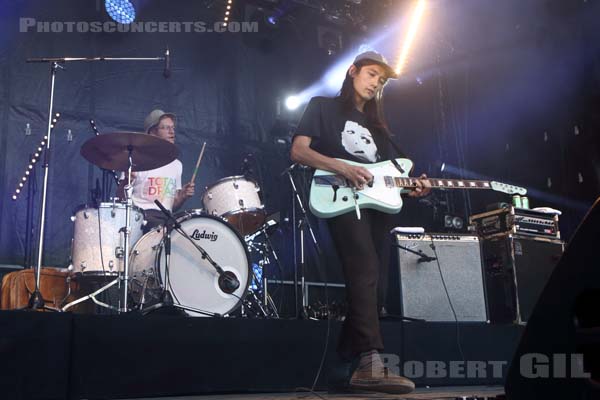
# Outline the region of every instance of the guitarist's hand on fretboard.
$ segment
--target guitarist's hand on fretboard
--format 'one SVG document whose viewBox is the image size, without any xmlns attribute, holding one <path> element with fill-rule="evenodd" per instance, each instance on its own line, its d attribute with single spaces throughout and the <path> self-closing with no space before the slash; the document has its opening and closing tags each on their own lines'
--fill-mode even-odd
<svg viewBox="0 0 600 400">
<path fill-rule="evenodd" d="M 408 195 L 410 197 L 423 197 L 428 195 L 431 191 L 431 183 L 427 178 L 426 174 L 421 174 L 416 182 L 416 188 L 409 192 Z"/>
</svg>

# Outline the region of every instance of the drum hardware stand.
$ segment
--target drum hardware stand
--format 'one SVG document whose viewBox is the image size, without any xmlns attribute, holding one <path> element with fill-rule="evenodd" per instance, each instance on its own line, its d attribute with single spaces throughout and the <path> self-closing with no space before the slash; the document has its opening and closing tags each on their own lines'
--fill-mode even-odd
<svg viewBox="0 0 600 400">
<path fill-rule="evenodd" d="M 102 172 L 102 184 L 100 188 L 98 188 L 98 180 L 96 180 L 97 184 L 96 192 L 96 196 L 93 196 L 94 203 L 98 203 L 97 199 L 100 199 L 99 202 L 107 202 L 110 200 L 109 195 L 110 189 L 109 191 L 111 177 L 113 179 L 118 187 L 119 181 L 119 177 L 115 171 L 108 169 L 100 168 Z M 100 135 L 100 133 L 95 122 L 92 118 L 88 121 L 96 137 Z"/>
<path fill-rule="evenodd" d="M 276 306 L 268 292 L 268 282 L 266 274 L 264 272 L 264 266 L 263 269 L 263 299 L 266 306 L 271 308 L 276 319 L 280 317 Z M 279 258 L 276 253 L 270 242 L 270 239 L 266 230 L 264 228 L 265 240 L 264 245 L 266 252 L 272 254 L 277 264 L 280 264 Z M 270 264 L 269 260 L 265 256 L 266 264 Z"/>
<path fill-rule="evenodd" d="M 187 306 L 175 303 L 171 293 L 169 290 L 170 286 L 170 274 L 171 248 L 171 233 L 174 228 L 174 224 L 171 222 L 165 223 L 166 230 L 164 240 L 165 262 L 165 280 L 159 302 L 147 308 L 141 310 L 142 315 L 146 315 L 160 309 L 173 309 L 191 311 L 207 316 L 216 317 L 220 316 L 219 314 L 213 313 Z M 169 219 L 173 218 L 172 215 L 168 215 Z"/>
<path fill-rule="evenodd" d="M 30 58 L 25 61 L 29 63 L 50 63 L 50 92 L 46 147 L 44 150 L 44 164 L 43 162 L 44 173 L 39 227 L 37 259 L 35 266 L 35 286 L 28 303 L 28 309 L 35 310 L 45 308 L 45 304 L 40 291 L 40 282 L 44 244 L 46 212 L 48 189 L 48 182 L 51 160 L 51 141 L 52 125 L 54 101 L 56 74 L 58 68 L 65 69 L 58 63 L 63 63 L 75 61 L 165 61 L 165 57 L 145 58 L 122 58 L 104 57 L 82 58 L 56 57 L 58 58 Z M 127 219 L 129 216 L 129 209 L 126 209 Z M 126 266 L 127 268 L 128 255 L 126 255 Z M 125 298 L 125 306 L 127 301 Z"/>
<path fill-rule="evenodd" d="M 131 184 L 131 176 L 133 165 L 133 146 L 127 146 L 128 154 L 127 183 L 124 188 L 125 198 L 125 226 L 120 229 L 123 234 L 123 260 L 124 270 L 122 276 L 117 276 L 115 279 L 91 294 L 75 301 L 62 308 L 62 311 L 65 311 L 72 306 L 88 299 L 90 299 L 98 305 L 110 309 L 115 310 L 120 313 L 129 311 L 128 306 L 129 270 L 129 259 L 130 247 L 129 243 L 131 231 L 130 217 L 131 213 L 131 209 L 133 205 L 131 196 L 133 188 Z M 122 281 L 123 285 L 122 291 L 123 295 L 122 301 L 117 308 L 99 301 L 94 296 L 103 292 L 117 283 L 120 290 Z"/>
<path fill-rule="evenodd" d="M 273 316 L 275 319 L 280 317 L 276 306 L 268 292 L 268 281 L 265 273 L 266 265 L 270 264 L 269 253 L 272 254 L 278 264 L 280 262 L 276 253 L 269 243 L 268 233 L 265 225 L 258 231 L 255 232 L 247 242 L 248 247 L 257 251 L 263 259 L 258 262 L 262 270 L 262 280 L 261 284 L 262 288 L 262 299 L 257 297 L 253 291 L 253 296 L 258 303 L 258 305 L 264 317 Z M 265 241 L 262 243 L 255 243 L 253 240 L 257 235 L 265 234 Z M 256 281 L 256 275 L 253 271 L 254 280 Z"/>
<path fill-rule="evenodd" d="M 123 246 L 123 258 L 124 272 L 122 277 L 116 277 L 119 282 L 123 281 L 123 303 L 119 307 L 119 312 L 128 312 L 129 267 L 129 257 L 130 247 L 129 243 L 131 231 L 130 217 L 133 204 L 132 197 L 133 186 L 131 184 L 131 176 L 133 165 L 133 157 L 132 159 L 133 146 L 130 145 L 127 147 L 128 153 L 127 183 L 124 188 L 125 198 L 125 226 L 119 231 L 123 232 L 124 239 Z"/>
<path fill-rule="evenodd" d="M 267 310 L 267 313 L 263 313 L 265 317 L 273 314 L 275 318 L 279 318 L 279 313 L 273 299 L 269 294 L 267 276 L 265 273 L 265 265 L 270 264 L 269 254 L 273 255 L 276 263 L 279 264 L 279 258 L 272 245 L 271 246 L 270 234 L 267 229 L 272 226 L 276 226 L 278 222 L 268 221 L 257 231 L 251 235 L 248 235 L 245 240 L 250 250 L 254 249 L 261 255 L 262 259 L 258 263 L 263 271 L 262 276 L 262 299 L 260 300 Z M 255 243 L 253 239 L 264 234 L 264 242 Z M 255 281 L 257 275 L 253 273 Z M 269 308 L 271 312 L 269 313 Z"/>
<path fill-rule="evenodd" d="M 174 229 L 190 242 L 201 254 L 203 259 L 207 260 L 217 272 L 219 276 L 218 284 L 220 289 L 225 293 L 232 294 L 240 287 L 240 283 L 236 276 L 231 271 L 224 271 L 196 241 L 189 236 L 182 228 L 179 222 L 175 219 L 170 211 L 165 208 L 159 200 L 155 200 L 154 202 L 167 217 L 172 224 Z M 214 313 L 208 313 L 203 310 L 204 315 L 221 316 L 220 314 Z M 168 276 L 168 270 L 164 273 Z M 191 310 L 198 312 L 195 308 Z M 191 308 L 186 306 L 186 308 Z"/>
<path fill-rule="evenodd" d="M 307 318 L 306 309 L 308 305 L 308 299 L 306 298 L 305 275 L 305 230 L 308 229 L 310 237 L 320 258 L 322 253 L 313 229 L 308 218 L 307 212 L 295 182 L 292 172 L 298 164 L 293 164 L 284 171 L 288 176 L 293 192 L 294 229 L 300 231 L 300 264 L 296 261 L 294 267 L 294 289 L 296 304 L 296 318 L 300 317 Z M 301 298 L 302 310 L 300 315 L 298 308 L 298 297 L 297 293 L 298 287 L 298 272 L 300 269 L 301 291 Z M 296 226 L 296 204 L 300 211 L 301 216 Z M 296 240 L 293 244 L 296 245 Z"/>
<path fill-rule="evenodd" d="M 116 284 L 121 280 L 118 276 L 117 278 L 90 294 L 86 296 L 76 300 L 64 306 L 61 311 L 65 312 L 71 307 L 78 304 L 90 299 L 96 304 L 103 307 L 117 311 L 121 310 L 118 308 L 102 302 L 96 299 L 95 296 L 105 291 Z"/>
</svg>

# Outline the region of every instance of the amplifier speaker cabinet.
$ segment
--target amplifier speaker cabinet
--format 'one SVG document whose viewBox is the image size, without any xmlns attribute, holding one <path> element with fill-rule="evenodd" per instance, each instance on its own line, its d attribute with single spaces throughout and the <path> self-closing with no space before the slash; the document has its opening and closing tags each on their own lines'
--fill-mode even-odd
<svg viewBox="0 0 600 400">
<path fill-rule="evenodd" d="M 414 235 L 396 234 L 396 244 L 405 248 L 398 247 L 397 256 L 397 264 L 391 269 L 387 307 L 391 314 L 399 314 L 405 317 L 421 319 L 428 321 L 444 321 L 487 322 L 487 316 L 480 248 L 480 243 L 477 236 L 455 234 L 453 235 L 420 234 Z M 424 258 L 408 250 L 423 253 Z M 452 307 L 456 314 L 455 318 Z"/>
<path fill-rule="evenodd" d="M 523 323 L 528 321 L 533 309 L 555 266 L 563 253 L 564 243 L 560 240 L 508 234 L 482 239 L 482 249 L 489 315 L 492 323 Z"/>
</svg>

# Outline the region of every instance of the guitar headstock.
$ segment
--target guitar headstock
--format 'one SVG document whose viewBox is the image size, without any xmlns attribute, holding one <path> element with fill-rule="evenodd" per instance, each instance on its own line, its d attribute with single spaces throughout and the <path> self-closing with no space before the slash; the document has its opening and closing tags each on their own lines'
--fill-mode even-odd
<svg viewBox="0 0 600 400">
<path fill-rule="evenodd" d="M 490 183 L 492 189 L 499 192 L 505 193 L 511 195 L 526 195 L 528 190 L 522 187 L 521 187 L 500 182 L 492 181 Z"/>
</svg>

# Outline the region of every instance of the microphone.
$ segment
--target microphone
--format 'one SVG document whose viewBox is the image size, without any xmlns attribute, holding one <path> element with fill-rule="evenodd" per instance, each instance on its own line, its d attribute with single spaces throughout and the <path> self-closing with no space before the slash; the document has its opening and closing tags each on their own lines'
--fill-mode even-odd
<svg viewBox="0 0 600 400">
<path fill-rule="evenodd" d="M 168 221 L 170 221 L 175 229 L 179 229 L 181 226 L 178 221 L 174 218 L 171 212 L 165 208 L 161 202 L 157 199 L 155 199 L 154 202 L 159 208 L 164 215 L 166 216 Z"/>
<path fill-rule="evenodd" d="M 232 294 L 240 287 L 240 283 L 235 274 L 230 271 L 225 271 L 219 276 L 218 281 L 219 288 L 224 292 L 228 294 Z"/>
<path fill-rule="evenodd" d="M 426 262 L 431 262 L 437 260 L 437 257 L 433 257 L 422 254 L 424 255 L 419 256 L 421 257 L 417 260 L 417 263 Z"/>
<path fill-rule="evenodd" d="M 170 55 L 170 51 L 168 47 L 167 47 L 165 52 L 164 61 L 165 61 L 163 75 L 165 78 L 166 79 L 170 77 L 171 75 L 171 70 Z"/>
</svg>

